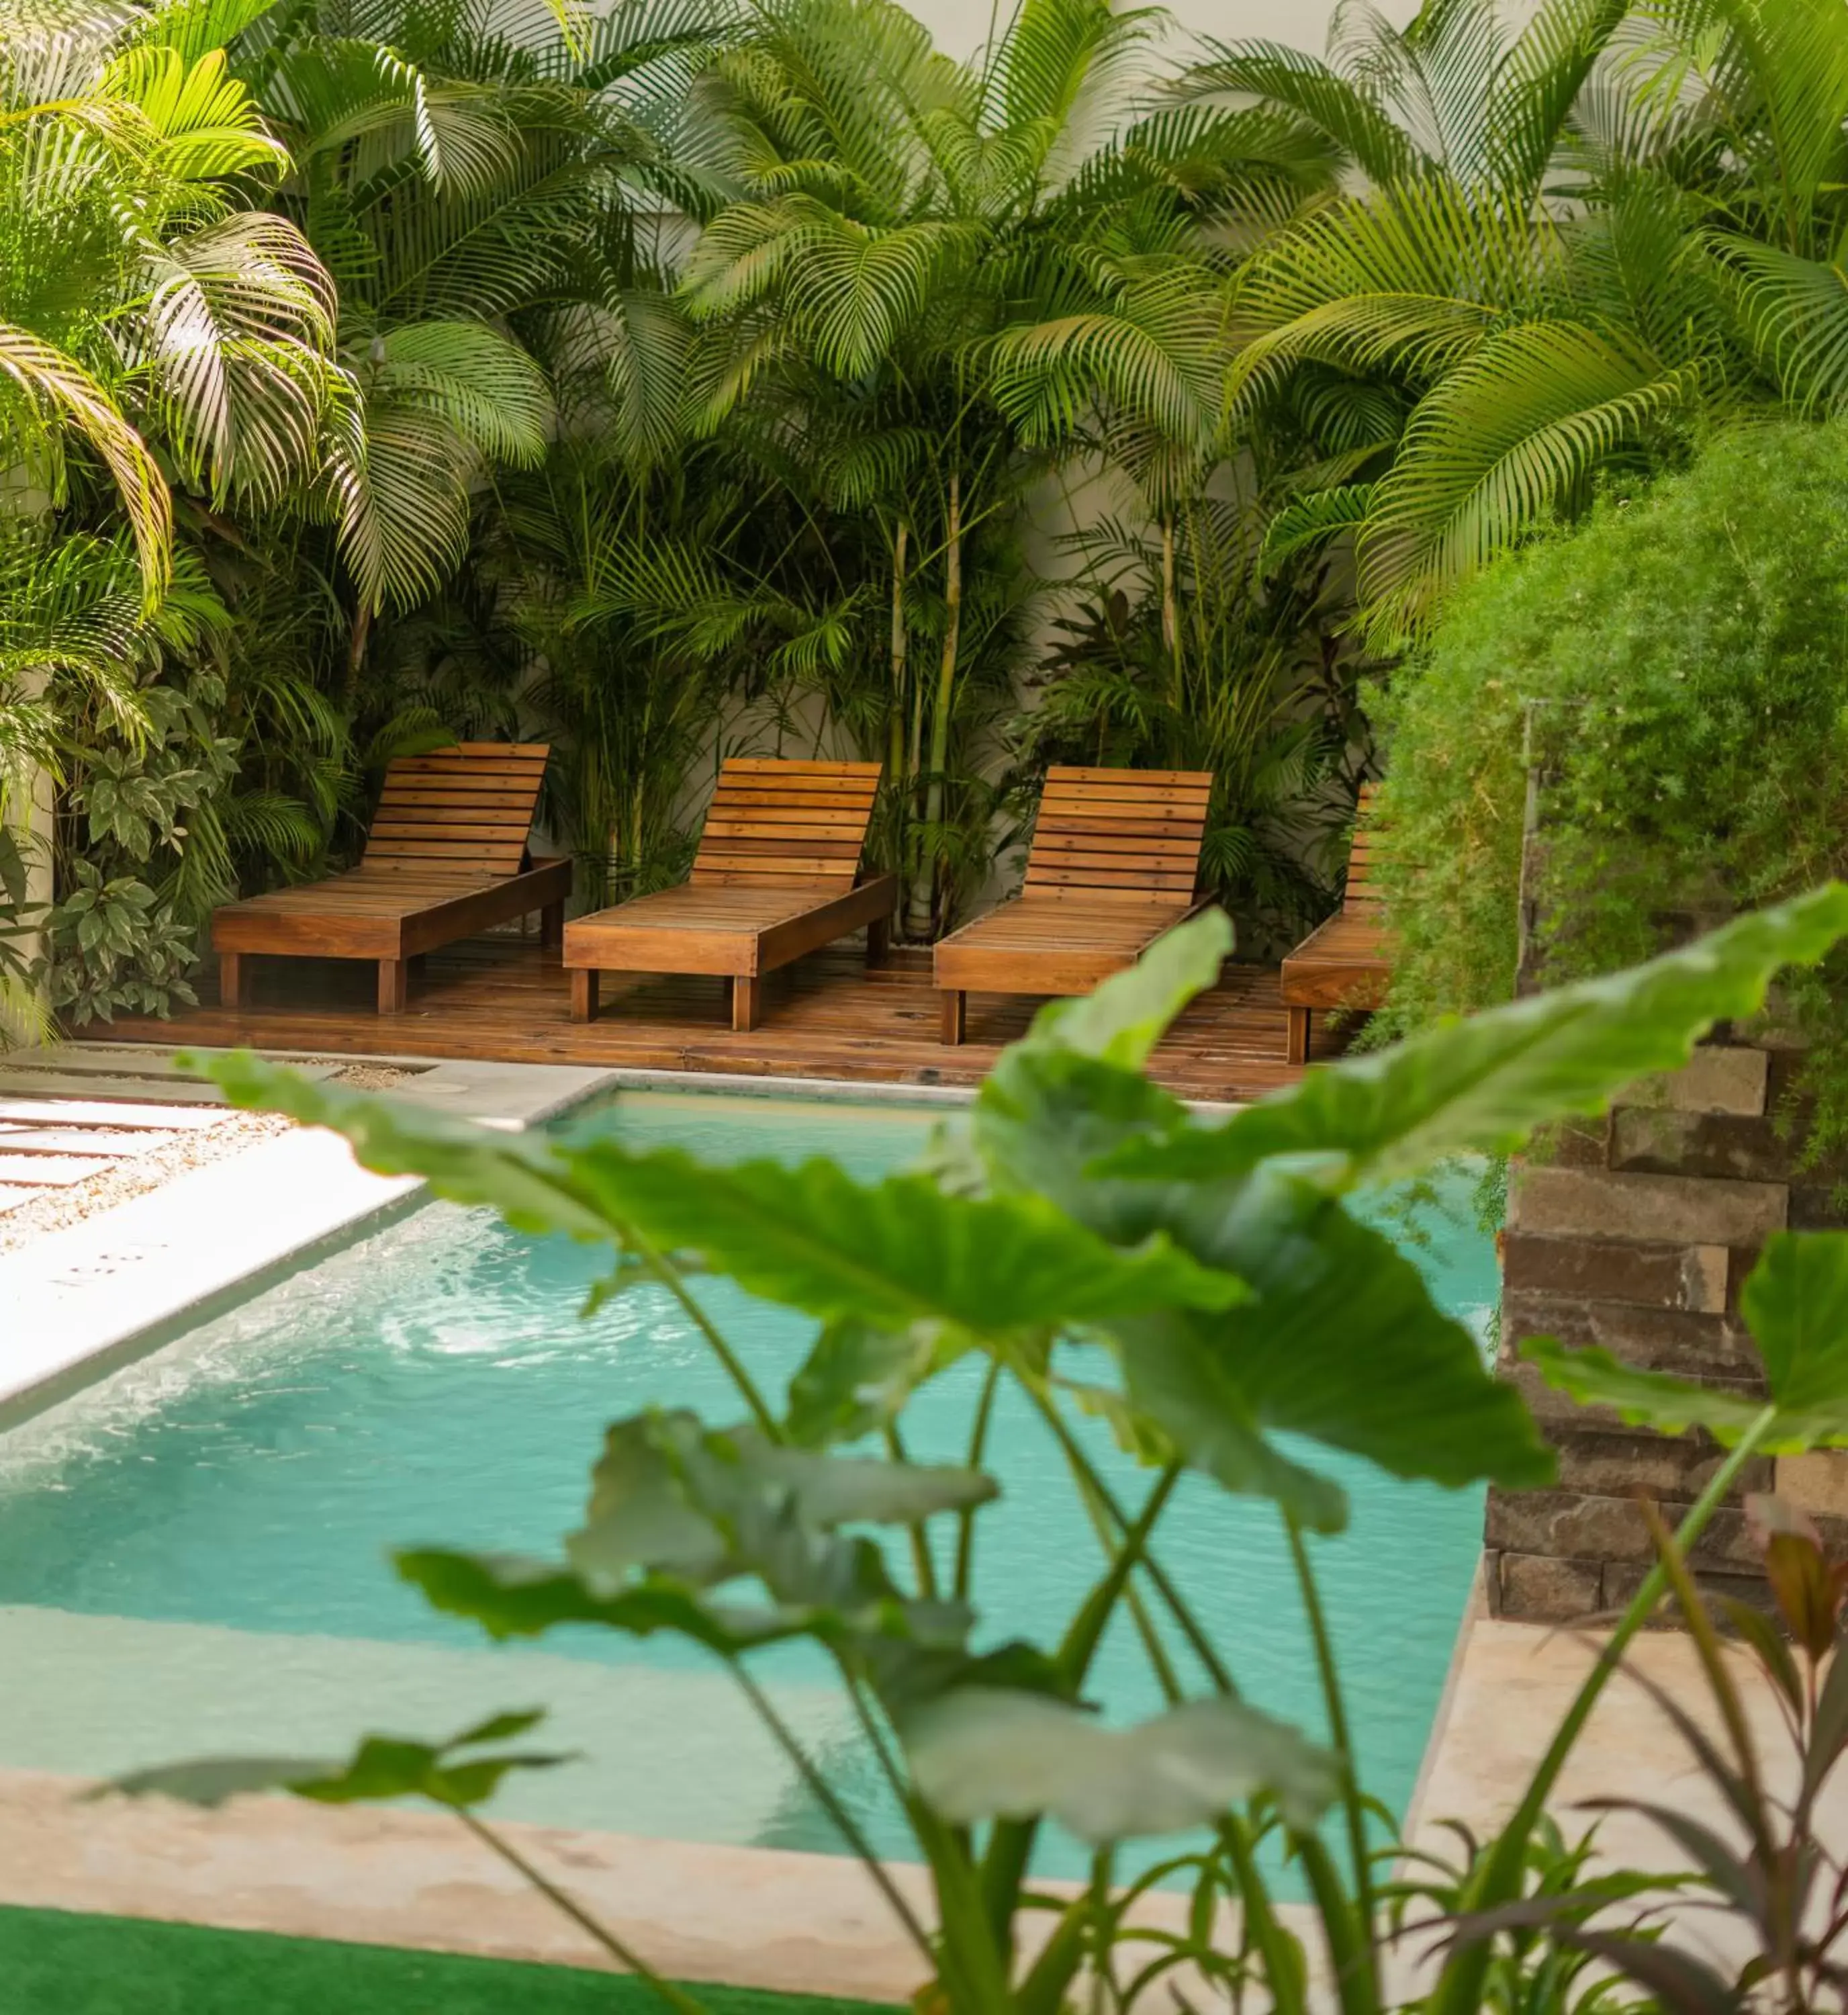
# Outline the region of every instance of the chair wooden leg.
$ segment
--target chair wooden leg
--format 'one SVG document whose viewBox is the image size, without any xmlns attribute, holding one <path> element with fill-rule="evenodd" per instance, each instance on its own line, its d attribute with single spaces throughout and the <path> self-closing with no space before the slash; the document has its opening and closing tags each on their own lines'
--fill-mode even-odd
<svg viewBox="0 0 1848 2015">
<path fill-rule="evenodd" d="M 964 1041 L 966 1032 L 966 992 L 961 990 L 943 990 L 940 994 L 942 1015 L 942 1042 L 947 1045 L 958 1045 Z"/>
<path fill-rule="evenodd" d="M 748 1032 L 758 1027 L 761 1012 L 761 993 L 763 982 L 760 978 L 737 975 L 731 980 L 732 1026 L 734 1032 Z"/>
<path fill-rule="evenodd" d="M 236 952 L 220 953 L 220 997 L 221 1007 L 241 1009 L 245 1004 L 245 981 L 241 954 Z"/>
<path fill-rule="evenodd" d="M 594 968 L 576 968 L 571 971 L 571 1019 L 575 1022 L 590 1022 L 596 1018 L 598 1011 L 599 974 Z"/>
<path fill-rule="evenodd" d="M 404 960 L 382 959 L 378 961 L 378 1012 L 382 1015 L 404 1012 L 407 1000 L 408 962 Z"/>
<path fill-rule="evenodd" d="M 562 944 L 565 905 L 563 900 L 544 906 L 540 913 L 540 943 L 542 948 L 557 948 Z"/>
<path fill-rule="evenodd" d="M 1306 1008 L 1290 1007 L 1286 1008 L 1287 1028 L 1286 1043 L 1286 1061 L 1294 1065 L 1304 1065 L 1308 1061 L 1311 1030 L 1311 1010 Z"/>
<path fill-rule="evenodd" d="M 884 964 L 888 953 L 890 937 L 890 918 L 881 918 L 873 921 L 867 927 L 866 946 L 866 964 L 870 968 Z"/>
</svg>

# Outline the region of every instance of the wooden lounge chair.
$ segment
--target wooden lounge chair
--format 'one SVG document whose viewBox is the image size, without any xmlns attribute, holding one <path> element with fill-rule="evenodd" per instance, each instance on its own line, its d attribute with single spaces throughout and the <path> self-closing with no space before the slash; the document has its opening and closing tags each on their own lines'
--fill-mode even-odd
<svg viewBox="0 0 1848 2015">
<path fill-rule="evenodd" d="M 378 1011 L 398 1013 L 406 1006 L 408 961 L 432 949 L 540 911 L 544 943 L 558 943 L 572 879 L 568 859 L 531 860 L 527 842 L 549 751 L 546 744 L 465 743 L 391 762 L 361 866 L 345 874 L 220 907 L 213 915 L 212 942 L 220 957 L 221 998 L 227 1007 L 242 1004 L 245 957 L 250 954 L 368 959 L 378 962 Z"/>
<path fill-rule="evenodd" d="M 1200 906 L 1195 900 L 1197 867 L 1212 780 L 1211 773 L 1054 767 L 1049 770 L 1035 824 L 1022 894 L 938 943 L 935 953 L 935 981 L 942 994 L 943 1043 L 963 1041 L 968 990 L 1042 995 L 1082 994 L 1135 961 L 1148 945 Z"/>
<path fill-rule="evenodd" d="M 732 1028 L 754 1029 L 760 1018 L 763 975 L 856 930 L 867 928 L 868 964 L 883 956 L 898 893 L 897 878 L 888 874 L 859 880 L 859 862 L 881 773 L 880 763 L 733 758 L 723 763 L 688 882 L 576 919 L 565 928 L 564 964 L 572 972 L 572 1018 L 582 1022 L 595 1018 L 601 972 L 715 974 L 730 979 Z"/>
<path fill-rule="evenodd" d="M 1383 1004 L 1391 966 L 1390 941 L 1383 920 L 1383 907 L 1370 882 L 1373 839 L 1367 826 L 1375 789 L 1368 784 L 1361 789 L 1342 909 L 1322 923 L 1282 961 L 1281 989 L 1286 1013 L 1286 1059 L 1294 1065 L 1308 1061 L 1312 1014 L 1318 1010 L 1373 1010 Z"/>
</svg>

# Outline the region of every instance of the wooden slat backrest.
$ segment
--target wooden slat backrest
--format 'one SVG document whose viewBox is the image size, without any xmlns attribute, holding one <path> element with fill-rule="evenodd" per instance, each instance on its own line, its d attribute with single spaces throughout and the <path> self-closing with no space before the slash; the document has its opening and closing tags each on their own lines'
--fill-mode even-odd
<svg viewBox="0 0 1848 2015">
<path fill-rule="evenodd" d="M 368 871 L 467 872 L 489 875 L 511 875 L 522 870 L 549 749 L 544 744 L 461 743 L 422 755 L 396 758 L 389 766 L 362 861 Z"/>
<path fill-rule="evenodd" d="M 1376 840 L 1372 820 L 1376 787 L 1371 782 L 1362 785 L 1358 799 L 1355 827 L 1349 858 L 1343 905 L 1344 911 L 1373 916 L 1378 912 L 1382 900 L 1372 878 Z"/>
<path fill-rule="evenodd" d="M 1185 906 L 1193 896 L 1213 776 L 1209 773 L 1054 767 L 1049 770 L 1039 805 L 1025 878 L 1025 893 L 1035 896 L 1133 903 L 1157 900 Z"/>
<path fill-rule="evenodd" d="M 690 879 L 694 885 L 806 883 L 822 889 L 846 890 L 855 884 L 882 769 L 878 763 L 789 760 L 769 758 L 730 758 L 723 764 Z"/>
</svg>

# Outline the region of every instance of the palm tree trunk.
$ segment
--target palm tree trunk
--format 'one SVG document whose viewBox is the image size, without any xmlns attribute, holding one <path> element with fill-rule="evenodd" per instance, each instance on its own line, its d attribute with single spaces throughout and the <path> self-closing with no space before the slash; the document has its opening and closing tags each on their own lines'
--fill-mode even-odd
<svg viewBox="0 0 1848 2015">
<path fill-rule="evenodd" d="M 909 529 L 907 522 L 901 517 L 896 527 L 892 578 L 890 649 L 891 682 L 888 708 L 888 785 L 902 808 L 905 776 L 905 691 L 908 637 L 904 614 L 903 595 Z"/>
<path fill-rule="evenodd" d="M 372 621 L 372 612 L 369 605 L 363 601 L 357 608 L 350 632 L 343 695 L 344 708 L 350 722 L 355 709 L 361 673 Z"/>
<path fill-rule="evenodd" d="M 1171 656 L 1172 702 L 1177 711 L 1181 703 L 1182 681 L 1179 626 L 1175 583 L 1174 526 L 1172 516 L 1164 514 L 1161 520 L 1161 629 L 1164 645 Z"/>
<path fill-rule="evenodd" d="M 34 764 L 13 779 L 11 790 L 0 789 L 0 815 L 5 815 L 25 865 L 24 914 L 40 918 L 33 937 L 21 942 L 25 957 L 41 961 L 41 976 L 36 987 L 12 1000 L 0 995 L 0 1051 L 9 1046 L 8 1024 L 14 1038 L 23 1043 L 46 1040 L 54 1033 L 48 987 L 51 949 L 48 912 L 56 898 L 55 863 L 56 779 L 50 770 Z M 30 703 L 44 699 L 49 675 L 42 671 L 25 673 L 21 683 L 21 697 Z"/>
<path fill-rule="evenodd" d="M 925 812 L 926 825 L 935 830 L 943 817 L 960 632 L 962 595 L 960 470 L 952 472 L 949 485 L 946 545 L 946 621 L 931 731 Z M 928 899 L 935 894 L 934 861 Z"/>
</svg>

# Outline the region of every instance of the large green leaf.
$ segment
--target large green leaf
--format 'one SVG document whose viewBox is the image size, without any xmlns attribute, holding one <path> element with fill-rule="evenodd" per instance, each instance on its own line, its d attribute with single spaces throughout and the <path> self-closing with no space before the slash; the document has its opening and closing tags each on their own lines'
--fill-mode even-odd
<svg viewBox="0 0 1848 2015">
<path fill-rule="evenodd" d="M 1208 1185 L 1185 1194 L 1168 1220 L 1176 1239 L 1208 1262 L 1240 1273 L 1253 1289 L 1250 1301 L 1222 1313 L 1172 1310 L 1116 1320 L 1105 1327 L 1121 1357 L 1127 1395 L 1198 1467 L 1232 1490 L 1276 1496 L 1306 1525 L 1332 1532 L 1346 1522 L 1344 1493 L 1261 1438 L 1278 1431 L 1297 1434 L 1365 1457 L 1396 1474 L 1459 1487 L 1487 1477 L 1516 1488 L 1550 1482 L 1554 1460 L 1516 1393 L 1491 1376 L 1472 1332 L 1434 1305 L 1421 1273 L 1388 1237 L 1357 1220 L 1339 1200 L 1283 1165 L 1238 1183 Z"/>
<path fill-rule="evenodd" d="M 754 1292 L 829 1321 L 853 1320 L 896 1331 L 920 1323 L 947 1324 L 974 1334 L 1095 1322 L 1121 1312 L 1170 1305 L 1223 1308 L 1244 1291 L 1235 1277 L 1200 1266 L 1157 1234 L 1134 1250 L 1118 1250 L 1034 1194 L 972 1198 L 947 1195 L 928 1178 L 912 1173 L 862 1185 L 833 1163 L 815 1159 L 794 1169 L 769 1160 L 709 1167 L 677 1148 L 636 1151 L 608 1138 L 549 1143 L 318 1083 L 239 1052 L 188 1065 L 214 1078 L 239 1104 L 264 1106 L 344 1133 L 364 1165 L 387 1173 L 422 1173 L 440 1194 L 462 1202 L 494 1205 L 518 1226 L 620 1240 L 637 1234 L 658 1247 L 692 1253 Z"/>
<path fill-rule="evenodd" d="M 779 1607 L 713 1600 L 670 1579 L 658 1577 L 608 1593 L 564 1564 L 522 1558 L 422 1549 L 398 1553 L 397 1571 L 437 1610 L 475 1621 L 496 1639 L 536 1636 L 561 1626 L 585 1624 L 642 1637 L 662 1633 L 681 1636 L 727 1660 L 774 1643 L 807 1636 L 835 1640 L 859 1627 L 889 1627 L 893 1621 L 879 1602 L 867 1614 L 851 1615 L 809 1606 Z"/>
<path fill-rule="evenodd" d="M 1133 966 L 1107 979 L 1088 995 L 1050 1002 L 1039 1011 L 1022 1047 L 1056 1047 L 1136 1070 L 1143 1065 L 1176 1015 L 1196 995 L 1216 983 L 1221 967 L 1234 947 L 1233 925 L 1222 911 L 1212 908 L 1166 932 L 1148 947 Z"/>
<path fill-rule="evenodd" d="M 1387 1050 L 1310 1070 L 1297 1085 L 1243 1111 L 1220 1128 L 1186 1128 L 1165 1141 L 1132 1142 L 1105 1159 L 1101 1173 L 1170 1180 L 1239 1176 L 1272 1156 L 1316 1157 L 1320 1180 L 1333 1189 L 1412 1175 L 1453 1155 L 1514 1151 L 1539 1127 L 1563 1117 L 1599 1112 L 1627 1084 L 1685 1063 L 1697 1039 L 1717 1020 L 1747 1017 L 1761 1008 L 1769 981 L 1783 965 L 1817 961 L 1848 930 L 1848 887 L 1833 882 L 1782 905 L 1740 918 L 1692 944 L 1629 971 L 1593 979 L 1433 1029 Z"/>
<path fill-rule="evenodd" d="M 1050 1197 L 1076 1218 L 1107 1237 L 1134 1242 L 1146 1234 L 1151 1224 L 1147 1185 L 1101 1177 L 1092 1172 L 1132 1141 L 1163 1141 L 1187 1124 L 1186 1109 L 1180 1101 L 1138 1072 L 1082 1053 L 1028 1043 L 1005 1051 L 981 1087 L 970 1117 L 970 1137 L 988 1180 L 996 1188 L 1031 1190 Z"/>
<path fill-rule="evenodd" d="M 1647 1426 L 1670 1435 L 1699 1427 L 1724 1445 L 1734 1445 L 1764 1411 L 1764 1403 L 1733 1392 L 1703 1387 L 1670 1374 L 1646 1371 L 1625 1364 L 1601 1347 L 1569 1348 L 1552 1338 L 1535 1337 L 1521 1345 L 1522 1357 L 1535 1366 L 1548 1384 L 1582 1405 L 1609 1406 L 1627 1424 Z"/>
<path fill-rule="evenodd" d="M 939 1513 L 971 1509 L 998 1494 L 993 1479 L 969 1469 L 834 1456 L 773 1445 L 753 1428 L 709 1431 L 690 1413 L 641 1414 L 612 1424 L 594 1470 L 586 1525 L 567 1543 L 572 1567 L 599 1583 L 619 1585 L 637 1568 L 666 1571 L 700 1582 L 763 1569 L 745 1544 L 748 1534 L 784 1511 L 795 1524 L 822 1532 L 851 1522 L 910 1524 Z"/>
<path fill-rule="evenodd" d="M 1848 1233 L 1774 1234 L 1742 1291 L 1741 1309 L 1764 1360 L 1767 1390 L 1777 1413 L 1758 1445 L 1767 1453 L 1792 1453 L 1817 1447 L 1848 1445 Z M 1702 1428 L 1724 1445 L 1735 1445 L 1763 1418 L 1765 1403 L 1751 1396 L 1627 1366 L 1601 1349 L 1570 1349 L 1550 1338 L 1536 1338 L 1523 1345 L 1523 1354 L 1551 1385 L 1582 1404 L 1610 1406 L 1627 1423 L 1673 1434 Z"/>
<path fill-rule="evenodd" d="M 1767 1386 L 1782 1409 L 1798 1413 L 1836 1409 L 1848 1424 L 1848 1233 L 1785 1233 L 1771 1237 L 1741 1291 L 1740 1308 L 1764 1362 Z"/>
<path fill-rule="evenodd" d="M 1120 1250 L 1074 1222 L 1045 1198 L 1024 1193 L 978 1198 L 947 1195 L 928 1176 L 904 1173 L 864 1186 L 832 1162 L 813 1159 L 794 1169 L 767 1160 L 714 1169 L 676 1149 L 637 1154 L 601 1140 L 569 1151 L 573 1179 L 614 1223 L 637 1230 L 660 1245 L 695 1254 L 753 1292 L 830 1321 L 852 1318 L 893 1330 L 922 1322 L 947 1323 L 978 1335 L 1095 1322 L 1128 1310 L 1165 1306 L 1227 1307 L 1244 1291 L 1235 1277 L 1200 1266 L 1158 1234 L 1133 1250 Z"/>
<path fill-rule="evenodd" d="M 784 1425 L 791 1442 L 805 1447 L 858 1439 L 891 1424 L 919 1385 L 962 1353 L 930 1324 L 890 1331 L 852 1319 L 824 1325 L 807 1358 L 791 1378 Z"/>
<path fill-rule="evenodd" d="M 960 1686 L 906 1719 L 901 1733 L 917 1791 L 942 1816 L 956 1823 L 1051 1816 L 1083 1840 L 1100 1844 L 1130 1837 L 1182 1831 L 1207 1823 L 1260 1791 L 1272 1793 L 1291 1826 L 1312 1828 L 1340 1783 L 1338 1759 L 1309 1743 L 1294 1729 L 1227 1696 L 1190 1702 L 1130 1729 L 1107 1729 L 1081 1709 L 1036 1694 Z"/>
<path fill-rule="evenodd" d="M 200 1758 L 127 1774 L 106 1787 L 131 1796 L 160 1795 L 211 1808 L 235 1796 L 283 1789 L 318 1802 L 343 1805 L 420 1796 L 457 1810 L 483 1803 L 511 1772 L 551 1768 L 573 1759 L 568 1754 L 485 1749 L 526 1733 L 544 1717 L 539 1709 L 501 1712 L 442 1742 L 427 1744 L 397 1737 L 367 1736 L 348 1762 L 260 1756 Z"/>
<path fill-rule="evenodd" d="M 613 1233 L 608 1219 L 576 1193 L 569 1166 L 546 1136 L 494 1130 L 460 1118 L 303 1077 L 294 1070 L 269 1062 L 247 1050 L 215 1055 L 181 1052 L 178 1067 L 211 1079 L 238 1107 L 278 1111 L 304 1124 L 325 1126 L 345 1136 L 362 1165 L 382 1174 L 425 1176 L 437 1194 L 459 1203 L 493 1205 L 520 1230 L 562 1232 L 587 1240 L 609 1240 Z"/>
<path fill-rule="evenodd" d="M 654 1575 L 611 1592 L 601 1576 L 553 1563 L 426 1550 L 399 1554 L 398 1571 L 439 1610 L 474 1621 L 498 1640 L 540 1636 L 562 1625 L 590 1625 L 642 1637 L 662 1633 L 684 1637 L 730 1663 L 773 1644 L 806 1637 L 821 1645 L 870 1683 L 891 1716 L 909 1714 L 955 1686 L 976 1684 L 1058 1694 L 1068 1689 L 1062 1668 L 1033 1646 L 1014 1641 L 977 1657 L 965 1648 L 972 1615 L 963 1604 L 906 1599 L 892 1583 L 877 1549 L 867 1541 L 808 1533 L 788 1518 L 748 1514 L 727 1537 L 773 1595 L 769 1604 L 719 1600 L 668 1575 Z"/>
<path fill-rule="evenodd" d="M 1268 1497 L 1285 1508 L 1298 1523 L 1319 1532 L 1339 1532 L 1347 1523 L 1347 1499 L 1341 1487 L 1286 1456 L 1266 1438 L 1254 1399 L 1242 1379 L 1239 1356 L 1220 1339 L 1203 1334 L 1179 1313 L 1165 1312 L 1119 1326 L 1114 1334 L 1123 1361 L 1127 1401 L 1110 1423 L 1121 1446 L 1145 1441 L 1152 1450 L 1167 1445 L 1188 1464 L 1234 1493 Z M 1105 1403 L 1095 1391 L 1080 1400 L 1087 1412 L 1102 1413 Z"/>
</svg>

